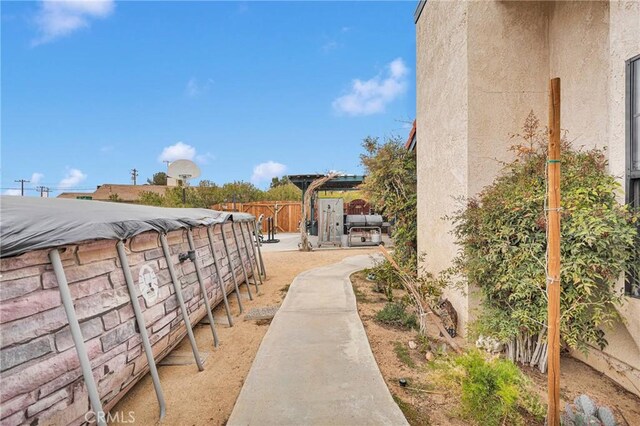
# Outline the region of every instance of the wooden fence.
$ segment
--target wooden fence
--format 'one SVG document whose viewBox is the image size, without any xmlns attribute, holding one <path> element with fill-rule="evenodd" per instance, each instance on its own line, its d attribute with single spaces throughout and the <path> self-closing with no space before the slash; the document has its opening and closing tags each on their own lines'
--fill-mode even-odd
<svg viewBox="0 0 640 426">
<path fill-rule="evenodd" d="M 299 224 L 302 219 L 302 210 L 301 202 L 283 201 L 258 201 L 260 202 L 239 203 L 235 203 L 235 209 L 233 203 L 222 203 L 214 205 L 211 208 L 215 210 L 244 212 L 252 214 L 257 218 L 262 214 L 265 219 L 262 224 L 262 231 L 267 233 L 267 223 L 266 218 L 273 217 L 276 232 L 297 232 L 299 228 Z"/>
</svg>

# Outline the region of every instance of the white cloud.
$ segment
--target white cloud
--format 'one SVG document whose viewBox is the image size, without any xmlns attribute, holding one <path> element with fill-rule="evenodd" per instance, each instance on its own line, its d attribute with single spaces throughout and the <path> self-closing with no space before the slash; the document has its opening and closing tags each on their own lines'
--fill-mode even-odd
<svg viewBox="0 0 640 426">
<path fill-rule="evenodd" d="M 407 78 L 409 70 L 401 58 L 397 58 L 386 67 L 384 79 L 380 74 L 368 80 L 364 81 L 356 79 L 352 82 L 352 86 L 350 92 L 334 100 L 332 104 L 333 108 L 339 112 L 354 116 L 359 115 L 369 115 L 384 112 L 387 104 L 393 101 L 406 92 L 408 83 Z"/>
<path fill-rule="evenodd" d="M 89 27 L 91 19 L 102 19 L 106 18 L 112 14 L 115 7 L 115 0 L 42 0 L 35 21 L 40 34 L 32 43 L 34 46 L 50 42 L 58 38 L 66 36 L 77 30 Z"/>
<path fill-rule="evenodd" d="M 199 154 L 195 156 L 195 160 L 199 163 L 205 165 L 209 164 L 210 161 L 215 160 L 215 156 L 209 152 L 208 152 L 204 154 Z"/>
<path fill-rule="evenodd" d="M 58 186 L 64 189 L 70 188 L 76 186 L 82 182 L 87 178 L 87 175 L 78 169 L 72 168 L 66 171 L 67 172 L 64 178 L 60 182 Z"/>
<path fill-rule="evenodd" d="M 213 85 L 213 80 L 208 78 L 205 82 L 200 82 L 196 77 L 192 77 L 187 83 L 185 90 L 186 95 L 190 97 L 196 97 L 205 93 L 209 91 Z"/>
<path fill-rule="evenodd" d="M 160 155 L 159 154 L 158 160 L 159 162 L 168 161 L 172 162 L 180 159 L 193 160 L 196 155 L 196 149 L 193 147 L 180 141 L 173 145 L 165 147 Z"/>
<path fill-rule="evenodd" d="M 339 43 L 335 40 L 330 40 L 323 44 L 322 49 L 324 53 L 327 53 L 338 48 L 339 47 Z"/>
<path fill-rule="evenodd" d="M 44 174 L 38 172 L 34 172 L 31 177 L 30 179 L 30 183 L 33 185 L 38 185 L 41 181 L 44 176 Z"/>
<path fill-rule="evenodd" d="M 19 189 L 9 189 L 5 191 L 4 191 L 3 195 L 14 196 L 20 196 L 21 194 L 21 190 Z"/>
<path fill-rule="evenodd" d="M 254 167 L 253 172 L 251 179 L 251 182 L 257 185 L 261 182 L 268 181 L 275 177 L 279 177 L 283 175 L 287 167 L 283 164 L 272 161 L 268 161 L 263 163 L 259 164 Z"/>
</svg>

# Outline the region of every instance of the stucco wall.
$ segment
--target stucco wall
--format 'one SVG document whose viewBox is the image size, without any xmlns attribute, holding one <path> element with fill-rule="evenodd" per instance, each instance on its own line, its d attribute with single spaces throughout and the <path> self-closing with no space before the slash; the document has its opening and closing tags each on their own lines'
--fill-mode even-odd
<svg viewBox="0 0 640 426">
<path fill-rule="evenodd" d="M 568 135 L 575 147 L 605 148 L 608 155 L 610 172 L 622 179 L 625 172 L 625 115 L 624 104 L 625 60 L 640 53 L 640 2 L 628 2 L 555 2 L 550 5 L 550 76 L 559 76 L 562 82 L 562 127 L 570 131 Z M 621 322 L 606 330 L 606 338 L 609 344 L 602 352 L 594 348 L 588 357 L 578 353 L 574 354 L 588 363 L 594 363 L 630 390 L 640 394 L 640 300 L 627 298 L 621 310 L 625 323 Z M 611 355 L 611 363 L 602 366 L 604 355 Z M 619 285 L 621 291 L 623 283 L 621 279 Z"/>
<path fill-rule="evenodd" d="M 491 183 L 502 167 L 501 162 L 512 160 L 513 156 L 509 149 L 513 142 L 509 137 L 520 130 L 528 114 L 533 110 L 542 123 L 546 122 L 549 55 L 547 39 L 548 9 L 546 3 L 536 2 L 471 2 L 469 6 L 468 47 L 469 66 L 468 73 L 469 118 L 468 139 L 469 182 L 468 193 L 474 195 Z"/>
<path fill-rule="evenodd" d="M 452 197 L 472 196 L 492 181 L 501 168 L 499 160 L 509 160 L 509 135 L 519 131 L 529 110 L 533 110 L 543 126 L 547 123 L 548 107 L 547 94 L 549 78 L 562 78 L 562 126 L 575 146 L 607 148 L 610 171 L 622 180 L 625 170 L 625 60 L 640 53 L 640 2 L 519 2 L 500 1 L 443 3 L 438 1 L 428 1 L 416 25 L 417 41 L 418 227 L 418 248 L 428 254 L 424 266 L 431 272 L 436 273 L 449 266 L 456 252 L 455 242 L 449 233 L 451 225 L 441 219 L 459 207 Z M 606 332 L 610 344 L 603 352 L 594 351 L 589 363 L 604 371 L 628 389 L 637 393 L 640 364 L 640 300 L 627 298 L 620 311 L 626 321 Z M 477 304 L 473 292 L 450 291 L 446 294 L 458 311 L 459 325 L 463 331 Z"/>
<path fill-rule="evenodd" d="M 608 118 L 609 146 L 609 168 L 614 175 L 619 176 L 622 184 L 626 172 L 625 167 L 626 142 L 625 137 L 625 61 L 640 54 L 640 1 L 620 2 L 614 1 L 609 4 L 608 86 L 608 100 L 609 114 Z M 607 332 L 606 338 L 610 341 L 610 345 L 606 348 L 605 352 L 631 365 L 636 371 L 628 371 L 623 368 L 621 373 L 629 382 L 634 381 L 634 385 L 626 387 L 635 390 L 636 394 L 640 395 L 640 299 L 627 297 L 619 311 L 625 320 L 626 324 Z M 618 341 L 628 342 L 631 338 L 635 344 L 635 348 L 631 346 L 625 350 L 619 348 Z M 621 291 L 623 285 L 622 281 L 618 284 Z"/>
<path fill-rule="evenodd" d="M 443 217 L 458 208 L 459 202 L 454 198 L 466 196 L 468 183 L 467 174 L 468 157 L 467 152 L 468 117 L 467 110 L 468 95 L 467 84 L 467 4 L 463 2 L 428 1 L 416 26 L 417 38 L 417 120 L 418 195 L 418 249 L 420 253 L 426 253 L 425 266 L 431 271 L 436 273 L 448 267 L 456 252 L 453 236 L 449 233 L 452 225 Z M 463 322 L 468 319 L 467 298 L 454 290 L 446 295 L 452 302 Z"/>
<path fill-rule="evenodd" d="M 550 69 L 548 77 L 560 77 L 562 94 L 561 117 L 562 128 L 568 130 L 568 137 L 576 148 L 582 147 L 589 148 L 608 148 L 608 91 L 609 6 L 607 2 L 563 2 L 549 3 L 549 37 L 551 41 L 549 45 Z"/>
</svg>

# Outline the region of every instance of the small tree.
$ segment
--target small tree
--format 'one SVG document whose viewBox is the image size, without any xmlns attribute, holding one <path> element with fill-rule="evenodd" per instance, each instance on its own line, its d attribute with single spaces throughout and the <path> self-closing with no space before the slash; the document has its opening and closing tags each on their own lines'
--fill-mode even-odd
<svg viewBox="0 0 640 426">
<path fill-rule="evenodd" d="M 144 191 L 140 193 L 139 199 L 139 203 L 144 205 L 159 206 L 163 206 L 164 202 L 164 197 L 161 195 L 154 192 L 148 191 Z"/>
<path fill-rule="evenodd" d="M 221 189 L 223 200 L 230 202 L 234 200 L 239 203 L 242 203 L 261 200 L 263 196 L 263 192 L 252 184 L 248 182 L 240 181 L 236 181 L 224 184 Z"/>
<path fill-rule="evenodd" d="M 416 154 L 405 149 L 401 139 L 397 137 L 388 139 L 383 144 L 376 138 L 368 137 L 361 143 L 366 152 L 359 157 L 365 169 L 366 177 L 364 182 L 360 187 L 376 210 L 390 219 L 395 221 L 393 236 L 394 246 L 394 257 L 400 266 L 413 274 L 417 273 L 417 252 L 416 248 L 417 230 Z"/>
<path fill-rule="evenodd" d="M 475 326 L 477 333 L 494 336 L 506 343 L 509 358 L 546 370 L 546 325 L 547 317 L 546 236 L 547 228 L 545 207 L 547 154 L 546 147 L 546 133 L 532 112 L 525 122 L 523 133 L 513 137 L 521 142 L 513 146 L 517 158 L 505 166 L 501 175 L 452 217 L 455 224 L 454 232 L 461 247 L 460 255 L 455 261 L 455 272 L 465 277 L 469 284 L 482 290 L 484 308 Z M 607 345 L 602 328 L 610 325 L 619 318 L 616 307 L 621 301 L 621 293 L 615 290 L 617 282 L 625 270 L 639 266 L 631 264 L 638 216 L 615 199 L 621 185 L 608 172 L 604 153 L 600 150 L 579 151 L 573 149 L 563 137 L 561 165 L 562 174 L 561 187 L 562 206 L 561 227 L 562 288 L 560 333 L 565 345 L 585 351 L 588 344 Z"/>
<path fill-rule="evenodd" d="M 284 186 L 290 184 L 290 182 L 287 176 L 282 176 L 284 177 L 273 177 L 270 184 L 270 189 L 272 189 L 280 186 Z"/>
<path fill-rule="evenodd" d="M 209 180 L 201 180 L 197 188 L 197 191 L 199 195 L 201 205 L 198 207 L 209 208 L 213 205 L 224 201 L 223 194 L 221 189 L 218 185 L 213 182 Z"/>
<path fill-rule="evenodd" d="M 302 191 L 292 183 L 289 183 L 273 186 L 268 190 L 264 194 L 263 198 L 266 200 L 277 201 L 301 201 Z"/>
<path fill-rule="evenodd" d="M 154 173 L 152 178 L 151 179 L 147 179 L 147 184 L 152 185 L 159 185 L 166 186 L 167 184 L 167 174 L 164 172 L 156 172 L 158 173 Z"/>
</svg>

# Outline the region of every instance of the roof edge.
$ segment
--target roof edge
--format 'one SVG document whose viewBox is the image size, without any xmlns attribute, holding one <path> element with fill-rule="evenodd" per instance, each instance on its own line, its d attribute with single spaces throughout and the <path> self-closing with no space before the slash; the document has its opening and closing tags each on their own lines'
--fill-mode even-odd
<svg viewBox="0 0 640 426">
<path fill-rule="evenodd" d="M 419 0 L 418 4 L 414 13 L 414 23 L 415 25 L 418 21 L 425 6 L 427 2 L 427 0 Z"/>
</svg>

